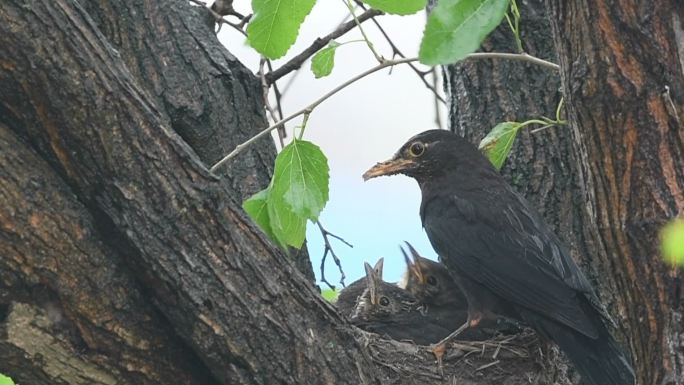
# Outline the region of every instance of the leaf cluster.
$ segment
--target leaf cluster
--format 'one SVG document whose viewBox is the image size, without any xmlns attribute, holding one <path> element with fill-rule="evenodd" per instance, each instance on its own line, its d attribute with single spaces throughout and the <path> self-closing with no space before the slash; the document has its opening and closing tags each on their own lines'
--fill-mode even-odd
<svg viewBox="0 0 684 385">
<path fill-rule="evenodd" d="M 478 49 L 484 38 L 503 20 L 510 0 L 441 0 L 429 15 L 420 48 L 420 60 L 425 64 L 433 65 L 454 63 Z M 254 14 L 247 28 L 248 43 L 266 58 L 275 59 L 284 56 L 296 40 L 300 27 L 315 4 L 315 0 L 253 0 L 252 5 Z M 386 13 L 396 15 L 412 15 L 426 8 L 427 0 L 362 0 L 368 6 Z M 317 78 L 330 74 L 334 65 L 335 50 L 342 44 L 333 41 L 313 58 L 311 69 Z"/>
<path fill-rule="evenodd" d="M 285 250 L 289 246 L 298 248 L 302 246 L 305 236 L 307 220 L 316 221 L 328 199 L 329 170 L 327 159 L 318 146 L 309 141 L 295 139 L 278 154 L 275 163 L 274 175 L 268 188 L 257 193 L 243 203 L 243 208 L 269 237 Z"/>
</svg>

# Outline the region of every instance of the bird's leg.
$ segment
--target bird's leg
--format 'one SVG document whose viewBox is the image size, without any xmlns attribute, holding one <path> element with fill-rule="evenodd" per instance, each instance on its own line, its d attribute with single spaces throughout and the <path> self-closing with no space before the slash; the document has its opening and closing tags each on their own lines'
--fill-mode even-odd
<svg viewBox="0 0 684 385">
<path fill-rule="evenodd" d="M 482 319 L 482 314 L 472 315 L 472 314 L 468 317 L 468 321 L 466 322 L 453 332 L 443 339 L 436 344 L 432 345 L 431 350 L 437 359 L 440 367 L 442 362 L 442 358 L 446 350 L 447 343 L 459 335 L 464 331 L 470 327 L 475 327 L 479 324 Z"/>
</svg>

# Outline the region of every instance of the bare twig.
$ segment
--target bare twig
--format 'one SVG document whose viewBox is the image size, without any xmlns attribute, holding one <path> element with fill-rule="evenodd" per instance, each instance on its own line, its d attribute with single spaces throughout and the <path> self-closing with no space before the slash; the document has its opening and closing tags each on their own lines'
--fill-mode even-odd
<svg viewBox="0 0 684 385">
<path fill-rule="evenodd" d="M 446 105 L 446 101 L 441 96 L 435 86 L 429 83 L 425 78 L 426 74 L 430 73 L 430 71 L 422 71 L 416 66 L 412 63 L 409 63 L 409 65 L 414 72 L 416 73 L 423 83 L 434 95 L 437 100 L 442 103 Z M 381 25 L 377 19 L 373 18 L 372 21 L 376 27 L 381 33 L 389 45 L 393 52 L 393 57 L 398 56 L 402 58 L 406 57 L 400 50 L 393 41 Z M 365 9 L 365 6 L 361 3 L 357 2 L 359 6 Z"/>
<path fill-rule="evenodd" d="M 346 81 L 324 95 L 307 106 L 268 127 L 243 143 L 236 146 L 234 150 L 211 167 L 209 171 L 213 172 L 233 158 L 253 143 L 279 126 L 305 113 L 309 113 L 324 101 L 343 89 L 361 79 L 369 75 L 385 68 L 397 65 L 415 62 L 419 58 L 405 58 L 397 60 L 383 60 L 383 62 Z M 527 54 L 497 53 L 474 53 L 467 56 L 463 60 L 472 59 L 504 59 L 524 61 L 543 66 L 548 68 L 559 69 L 558 65 Z"/>
<path fill-rule="evenodd" d="M 278 113 L 278 120 L 282 120 L 284 116 L 282 108 L 282 99 L 283 97 L 278 86 L 277 81 L 272 83 L 273 88 L 276 105 L 276 110 Z M 281 140 L 281 146 L 283 146 L 283 139 L 287 137 L 287 132 L 283 125 L 283 130 L 279 133 Z M 273 68 L 271 60 L 267 60 L 267 65 L 270 73 L 273 71 Z"/>
<path fill-rule="evenodd" d="M 354 19 L 342 24 L 332 32 L 324 37 L 318 38 L 306 49 L 275 70 L 266 74 L 266 80 L 268 84 L 271 84 L 294 70 L 299 69 L 306 60 L 328 44 L 332 40 L 342 36 L 358 25 L 357 22 L 362 23 L 367 20 L 383 14 L 381 11 L 371 9 L 358 16 L 355 21 Z"/>
<path fill-rule="evenodd" d="M 525 53 L 518 53 L 520 54 L 512 53 L 484 52 L 480 53 L 473 53 L 468 55 L 465 59 L 506 59 L 510 60 L 523 61 L 538 65 L 556 70 L 556 71 L 560 70 L 559 65 Z"/>
<path fill-rule="evenodd" d="M 230 15 L 237 16 L 240 20 L 239 24 L 233 23 L 225 19 L 222 15 L 218 13 L 204 2 L 200 0 L 188 0 L 193 3 L 201 6 L 207 9 L 214 18 L 218 26 L 216 33 L 220 32 L 223 23 L 229 25 L 245 36 L 247 36 L 243 29 L 246 23 L 248 22 L 252 15 L 243 16 L 243 15 L 235 11 L 228 13 Z"/>
<path fill-rule="evenodd" d="M 281 125 L 305 113 L 311 113 L 312 110 L 324 101 L 343 89 L 361 79 L 369 75 L 385 68 L 400 64 L 412 62 L 419 60 L 416 58 L 407 58 L 399 60 L 386 60 L 382 63 L 357 75 L 336 87 L 324 95 L 307 106 L 268 127 L 243 143 L 236 146 L 234 150 L 211 167 L 209 171 L 214 172 L 220 167 L 236 156 L 246 148 L 256 141 Z"/>
<path fill-rule="evenodd" d="M 329 287 L 334 290 L 335 286 L 329 283 L 325 277 L 325 272 L 324 270 L 325 264 L 328 254 L 332 257 L 341 275 L 340 280 L 340 284 L 345 288 L 344 280 L 346 277 L 342 268 L 341 263 L 334 251 L 328 237 L 332 237 L 339 240 L 344 243 L 349 247 L 354 247 L 351 244 L 342 238 L 330 232 L 324 228 L 320 221 L 316 222 L 323 237 L 324 242 L 325 246 L 324 253 L 322 258 L 320 267 L 321 277 L 321 281 L 325 283 Z"/>
<path fill-rule="evenodd" d="M 282 112 L 279 117 L 278 117 L 270 103 L 269 96 L 270 87 L 266 82 L 264 72 L 264 67 L 267 63 L 270 68 L 270 61 L 262 56 L 259 67 L 258 74 L 261 81 L 262 91 L 262 98 L 266 109 L 271 117 L 272 121 L 275 122 L 282 120 Z M 279 142 L 282 148 L 284 147 L 285 129 L 285 125 L 283 124 L 276 128 L 278 133 Z M 277 96 L 276 102 L 278 105 L 279 110 L 280 110 L 279 106 L 280 102 L 279 98 Z"/>
<path fill-rule="evenodd" d="M 445 104 L 444 100 L 440 96 L 437 92 L 433 91 L 435 97 L 434 99 L 434 103 L 435 123 L 439 130 L 443 128 L 440 112 L 440 101 Z M 431 71 L 432 77 L 431 75 L 432 81 L 432 86 L 436 91 L 439 79 L 439 74 L 436 67 L 432 67 Z"/>
<path fill-rule="evenodd" d="M 385 60 L 375 49 L 373 44 L 368 37 L 365 32 L 361 25 L 361 23 L 358 19 L 354 11 L 354 7 L 350 0 L 342 0 L 348 8 L 349 12 L 356 24 L 361 34 L 369 49 L 372 53 L 376 60 L 381 63 Z"/>
</svg>

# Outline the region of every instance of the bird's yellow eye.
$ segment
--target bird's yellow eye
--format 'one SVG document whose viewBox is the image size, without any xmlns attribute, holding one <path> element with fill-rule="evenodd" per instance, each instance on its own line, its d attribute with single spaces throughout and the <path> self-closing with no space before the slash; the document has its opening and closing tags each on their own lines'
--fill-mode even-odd
<svg viewBox="0 0 684 385">
<path fill-rule="evenodd" d="M 413 157 L 420 157 L 418 156 L 424 155 L 423 154 L 425 150 L 425 146 L 423 143 L 419 142 L 414 142 L 416 143 L 412 143 L 409 147 L 409 154 Z"/>
<path fill-rule="evenodd" d="M 380 298 L 379 303 L 382 306 L 388 306 L 390 303 L 389 299 L 386 297 L 384 296 Z"/>
</svg>

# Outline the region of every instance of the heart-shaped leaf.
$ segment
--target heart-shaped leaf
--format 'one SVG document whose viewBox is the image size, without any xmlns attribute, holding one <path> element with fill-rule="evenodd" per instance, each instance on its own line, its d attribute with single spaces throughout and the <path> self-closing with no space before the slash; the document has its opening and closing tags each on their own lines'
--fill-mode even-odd
<svg viewBox="0 0 684 385">
<path fill-rule="evenodd" d="M 340 44 L 332 40 L 325 49 L 320 50 L 312 59 L 311 64 L 311 69 L 315 76 L 315 78 L 319 78 L 324 77 L 330 75 L 334 66 L 334 61 L 336 49 Z"/>
<path fill-rule="evenodd" d="M 516 122 L 504 122 L 496 125 L 481 141 L 478 148 L 485 153 L 485 154 L 495 167 L 500 170 L 504 162 L 509 154 L 518 131 L 521 127 L 521 124 Z"/>
<path fill-rule="evenodd" d="M 315 4 L 315 0 L 252 0 L 253 15 L 246 29 L 249 44 L 261 54 L 271 59 L 275 59 L 283 56 L 296 40 L 300 26 Z"/>
<path fill-rule="evenodd" d="M 457 62 L 478 49 L 481 43 L 490 32 L 499 25 L 504 16 L 509 4 L 509 0 L 439 0 L 437 5 L 429 15 L 420 48 L 419 57 L 421 62 L 428 65 L 449 64 Z"/>
</svg>

